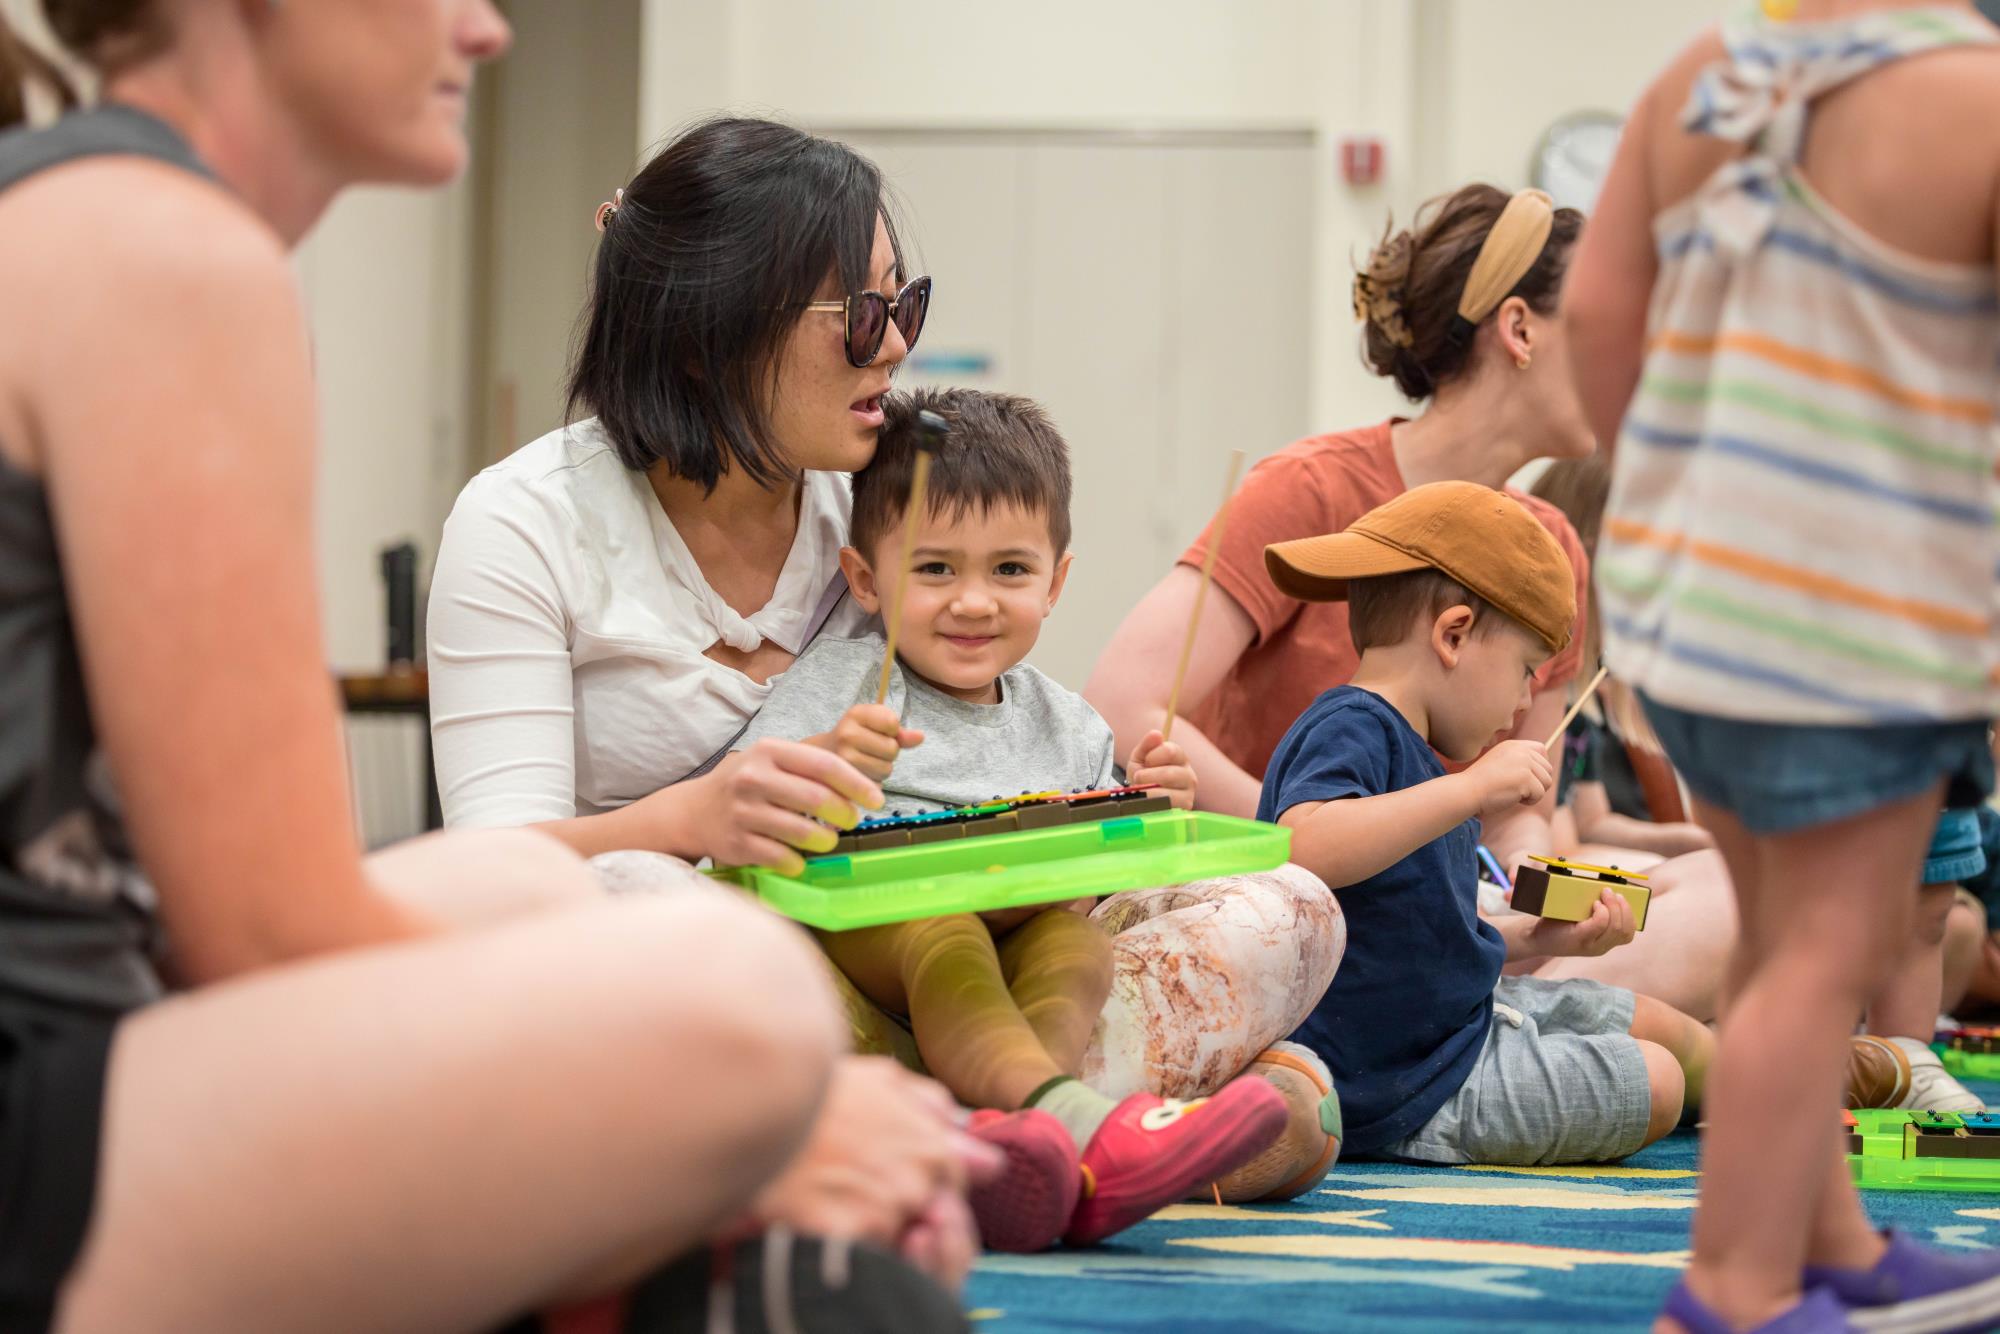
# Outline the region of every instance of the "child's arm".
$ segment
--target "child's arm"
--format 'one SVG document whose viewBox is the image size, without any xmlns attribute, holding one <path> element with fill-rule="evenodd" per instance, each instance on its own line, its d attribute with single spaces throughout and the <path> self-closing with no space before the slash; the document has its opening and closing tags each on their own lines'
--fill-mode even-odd
<svg viewBox="0 0 2000 1334">
<path fill-rule="evenodd" d="M 1511 740 L 1494 747 L 1466 770 L 1383 795 L 1300 803 L 1283 811 L 1278 822 L 1294 830 L 1292 860 L 1336 889 L 1352 885 L 1381 872 L 1474 816 L 1485 817 L 1539 801 L 1554 781 L 1554 766 L 1541 743 Z"/>
<path fill-rule="evenodd" d="M 1571 800 L 1578 842 L 1630 848 L 1671 857 L 1715 847 L 1713 837 L 1701 826 L 1687 822 L 1657 823 L 1637 819 L 1613 812 L 1605 785 L 1598 782 L 1578 782 L 1572 791 Z"/>
<path fill-rule="evenodd" d="M 1568 270 L 1562 305 L 1574 381 L 1601 452 L 1608 456 L 1614 447 L 1619 427 L 1639 380 L 1643 362 L 1648 309 L 1658 266 L 1651 228 L 1656 210 L 1649 181 L 1650 123 L 1653 118 L 1654 89 L 1647 90 L 1628 119 L 1610 170 Z"/>
</svg>

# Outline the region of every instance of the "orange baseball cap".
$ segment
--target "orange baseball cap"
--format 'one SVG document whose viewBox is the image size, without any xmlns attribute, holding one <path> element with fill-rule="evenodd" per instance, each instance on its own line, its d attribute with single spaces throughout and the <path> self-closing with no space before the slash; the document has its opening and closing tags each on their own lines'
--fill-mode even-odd
<svg viewBox="0 0 2000 1334">
<path fill-rule="evenodd" d="M 1347 597 L 1347 581 L 1432 568 L 1454 580 L 1531 631 L 1556 653 L 1569 642 L 1577 614 L 1573 569 L 1557 540 L 1526 508 L 1502 492 L 1471 482 L 1447 481 L 1419 486 L 1364 515 L 1343 532 L 1270 545 L 1264 550 L 1268 574 L 1281 591 L 1305 601 L 1339 601 Z"/>
</svg>

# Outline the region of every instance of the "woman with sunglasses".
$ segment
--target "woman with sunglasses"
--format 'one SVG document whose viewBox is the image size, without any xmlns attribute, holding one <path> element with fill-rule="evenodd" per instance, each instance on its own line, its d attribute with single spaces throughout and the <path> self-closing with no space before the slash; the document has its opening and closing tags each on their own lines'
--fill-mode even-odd
<svg viewBox="0 0 2000 1334">
<path fill-rule="evenodd" d="M 875 168 L 846 148 L 763 120 L 716 120 L 683 134 L 598 212 L 603 233 L 570 402 L 595 413 L 527 446 L 468 485 L 447 525 L 432 590 L 429 628 L 436 756 L 448 824 L 537 824 L 594 857 L 600 872 L 634 888 L 672 889 L 697 857 L 795 867 L 827 843 L 812 815 L 847 820 L 877 790 L 825 751 L 768 737 L 716 765 L 817 630 L 854 638 L 861 625 L 836 564 L 848 525 L 847 474 L 872 458 L 891 374 L 921 333 L 931 280 L 906 276 Z M 1321 992 L 1339 956 L 1340 922 L 1323 887 L 1293 885 L 1288 872 L 1259 877 L 1261 893 L 1228 881 L 1232 906 L 1170 936 L 1143 931 L 1121 946 L 1118 970 L 1130 982 L 1084 1062 L 1103 1092 L 1197 1098 L 1233 1078 Z M 1219 1184 L 1239 1199 L 1317 1180 L 1333 1150 L 1320 1113 L 1327 1077 L 1294 1070 L 1301 1110 L 1284 1151 Z M 911 1035 L 836 975 L 858 1042 L 916 1061 Z M 1176 888 L 1124 898 L 1119 911 L 1137 920 L 1191 896 Z M 1003 1120 L 975 1132 L 1003 1148 L 1021 1128 Z M 1234 983 L 1281 952 L 1280 975 Z M 1206 964 L 1220 950 L 1231 969 Z"/>
<path fill-rule="evenodd" d="M 850 507 L 847 476 L 872 458 L 892 373 L 920 334 L 932 284 L 906 274 L 875 166 L 845 147 L 766 120 L 715 119 L 679 135 L 597 214 L 602 237 L 569 396 L 573 421 L 477 476 L 464 490 L 446 526 L 433 582 L 428 626 L 437 774 L 447 824 L 539 826 L 586 855 L 635 849 L 719 862 L 798 866 L 822 816 L 848 823 L 881 800 L 876 786 L 825 750 L 775 739 L 723 760 L 782 672 L 820 630 L 851 635 L 863 622 L 837 567 Z"/>
</svg>

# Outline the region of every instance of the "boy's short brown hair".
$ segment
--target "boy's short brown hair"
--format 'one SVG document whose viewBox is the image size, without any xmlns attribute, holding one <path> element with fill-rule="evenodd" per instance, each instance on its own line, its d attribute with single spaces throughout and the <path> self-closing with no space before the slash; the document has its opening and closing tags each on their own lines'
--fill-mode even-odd
<svg viewBox="0 0 2000 1334">
<path fill-rule="evenodd" d="M 959 388 L 894 393 L 884 401 L 885 420 L 872 462 L 853 477 L 853 504 L 848 543 L 871 561 L 880 541 L 897 523 L 909 497 L 917 448 L 926 444 L 933 451 L 925 504 L 932 515 L 958 519 L 977 507 L 982 513 L 1004 503 L 1045 514 L 1057 558 L 1069 550 L 1072 483 L 1067 446 L 1044 411 L 1028 398 Z M 939 439 L 927 441 L 917 424 L 919 411 L 935 412 L 950 425 L 950 433 Z"/>
<path fill-rule="evenodd" d="M 1349 636 L 1357 653 L 1403 643 L 1420 624 L 1425 628 L 1447 609 L 1462 604 L 1472 609 L 1474 633 L 1513 619 L 1494 611 L 1491 605 L 1463 585 L 1434 569 L 1425 568 L 1406 572 L 1348 580 Z"/>
</svg>

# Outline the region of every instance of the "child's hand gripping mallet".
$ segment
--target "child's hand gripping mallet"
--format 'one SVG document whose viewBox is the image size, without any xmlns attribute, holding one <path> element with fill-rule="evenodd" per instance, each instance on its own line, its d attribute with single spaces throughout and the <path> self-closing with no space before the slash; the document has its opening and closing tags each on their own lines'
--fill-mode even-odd
<svg viewBox="0 0 2000 1334">
<path fill-rule="evenodd" d="M 898 566 L 885 619 L 885 653 L 879 677 L 876 704 L 885 703 L 896 655 L 900 624 L 909 572 L 910 557 L 918 525 L 926 511 L 926 495 L 932 448 L 950 432 L 949 424 L 941 415 L 928 409 L 916 414 L 920 440 L 914 463 L 911 485 L 905 513 Z"/>
</svg>

